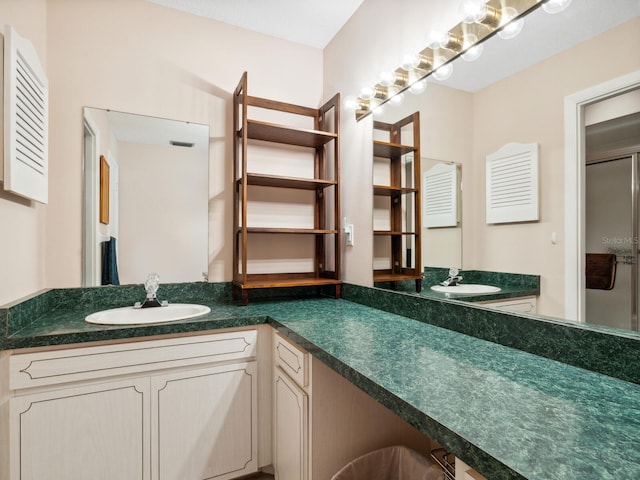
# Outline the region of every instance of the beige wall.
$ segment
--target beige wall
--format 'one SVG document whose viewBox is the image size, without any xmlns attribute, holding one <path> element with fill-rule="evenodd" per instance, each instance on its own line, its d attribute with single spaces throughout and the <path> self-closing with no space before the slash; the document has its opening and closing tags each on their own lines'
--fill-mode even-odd
<svg viewBox="0 0 640 480">
<path fill-rule="evenodd" d="M 44 253 L 45 249 L 45 217 L 47 206 L 27 200 L 4 191 L 4 187 L 0 185 L 0 305 L 42 289 L 45 285 Z M 4 30 L 4 24 L 11 24 L 21 36 L 30 40 L 34 45 L 43 65 L 47 63 L 47 26 L 46 21 L 47 9 L 46 0 L 3 0 L 0 4 L 0 24 Z M 0 159 L 4 154 L 4 150 L 0 147 Z"/>
<path fill-rule="evenodd" d="M 423 132 L 421 139 L 422 157 L 458 161 L 463 164 L 463 268 L 542 275 L 542 297 L 539 304 L 539 313 L 564 317 L 564 150 L 563 101 L 566 96 L 610 79 L 640 69 L 640 57 L 636 52 L 640 39 L 640 20 L 636 19 L 579 46 L 575 47 L 475 94 L 460 93 L 458 98 L 431 85 L 422 97 L 408 96 L 402 108 L 386 107 L 384 117 L 388 119 L 397 112 L 397 117 L 420 108 Z M 416 25 L 417 19 L 430 18 L 434 26 L 449 27 L 456 22 L 454 6 L 430 2 L 405 2 L 404 7 L 389 9 L 386 2 L 368 0 L 325 50 L 325 89 L 356 94 L 362 86 L 373 83 L 380 71 L 397 66 L 402 53 L 410 50 L 407 30 L 420 31 L 422 46 L 430 25 Z M 534 223 L 487 226 L 485 220 L 484 157 L 509 142 L 539 142 L 541 155 L 541 220 Z M 357 247 L 346 247 L 345 279 L 350 282 L 371 285 L 372 223 L 367 213 L 371 200 L 371 117 L 356 123 L 352 112 L 343 112 L 343 212 L 355 225 Z M 552 246 L 551 233 L 557 232 L 558 242 Z M 440 13 L 434 16 L 425 14 L 426 9 Z"/>
<path fill-rule="evenodd" d="M 51 101 L 50 157 L 51 161 L 50 202 L 47 212 L 46 286 L 79 287 L 81 280 L 81 218 L 82 106 L 89 106 L 209 124 L 211 128 L 210 173 L 210 222 L 209 268 L 209 281 L 230 281 L 232 265 L 231 228 L 232 223 L 231 96 L 244 70 L 249 71 L 249 94 L 305 105 L 320 105 L 322 98 L 322 51 L 290 43 L 163 7 L 141 0 L 49 0 L 47 17 L 48 67 Z"/>
<path fill-rule="evenodd" d="M 542 275 L 541 295 L 538 307 L 539 314 L 564 317 L 564 118 L 563 105 L 564 97 L 614 78 L 640 69 L 640 57 L 636 49 L 640 42 L 640 19 L 635 19 L 493 85 L 474 95 L 473 104 L 473 124 L 475 176 L 481 187 L 474 190 L 472 200 L 464 214 L 464 267 L 470 268 Z M 540 146 L 540 221 L 535 223 L 500 225 L 485 224 L 484 199 L 484 157 L 509 142 L 537 142 Z M 554 245 L 551 241 L 551 232 L 557 232 L 558 242 Z M 472 235 L 473 241 L 468 241 L 468 234 Z"/>
</svg>

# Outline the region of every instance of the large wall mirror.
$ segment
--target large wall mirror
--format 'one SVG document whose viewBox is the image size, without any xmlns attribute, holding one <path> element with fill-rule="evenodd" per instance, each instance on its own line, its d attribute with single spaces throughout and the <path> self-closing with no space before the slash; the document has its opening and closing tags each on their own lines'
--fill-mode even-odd
<svg viewBox="0 0 640 480">
<path fill-rule="evenodd" d="M 575 0 L 563 13 L 552 15 L 539 8 L 524 18 L 524 28 L 517 37 L 506 40 L 496 35 L 484 42 L 483 53 L 474 62 L 459 58 L 452 62 L 453 74 L 446 80 L 436 80 L 429 77 L 426 92 L 416 95 L 406 92 L 402 105 L 385 104 L 382 112 L 374 115 L 375 120 L 391 121 L 418 110 L 421 116 L 421 157 L 460 163 L 464 188 L 461 269 L 536 275 L 541 276 L 541 292 L 538 302 L 538 313 L 547 317 L 566 318 L 567 291 L 578 286 L 565 284 L 565 264 L 572 246 L 566 242 L 565 189 L 565 134 L 564 103 L 566 97 L 640 70 L 637 52 L 640 47 L 639 23 L 640 6 L 636 0 L 613 0 L 605 6 L 599 0 Z M 512 142 L 540 144 L 540 220 L 520 223 L 487 224 L 485 212 L 485 157 Z M 611 112 L 609 118 L 593 115 L 586 125 L 639 112 L 640 106 L 636 96 L 619 102 L 623 107 Z M 438 242 L 428 243 L 429 232 L 424 229 L 423 262 L 429 265 L 428 251 L 437 251 Z M 626 321 L 612 326 L 633 330 L 632 322 Z M 638 140 L 640 129 L 637 122 L 632 129 Z M 583 319 L 595 323 L 604 323 L 599 319 Z M 448 258 L 444 252 L 436 258 Z M 626 266 L 619 264 L 619 272 Z"/>
<path fill-rule="evenodd" d="M 84 161 L 83 252 L 83 286 L 91 286 L 142 283 L 150 272 L 159 273 L 162 282 L 189 282 L 206 280 L 208 269 L 208 236 L 209 126 L 100 109 L 84 107 Z"/>
</svg>

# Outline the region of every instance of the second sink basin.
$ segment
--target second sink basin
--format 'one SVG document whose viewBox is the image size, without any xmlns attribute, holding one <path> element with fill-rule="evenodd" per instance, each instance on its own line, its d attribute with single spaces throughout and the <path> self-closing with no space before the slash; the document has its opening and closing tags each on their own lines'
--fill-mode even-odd
<svg viewBox="0 0 640 480">
<path fill-rule="evenodd" d="M 84 320 L 89 323 L 112 325 L 129 325 L 144 324 L 174 321 L 191 318 L 206 314 L 210 312 L 210 307 L 196 304 L 182 304 L 176 303 L 161 307 L 145 308 L 124 307 L 101 311 L 88 315 Z"/>
<path fill-rule="evenodd" d="M 501 288 L 493 286 L 488 285 L 476 284 L 460 284 L 455 286 L 445 286 L 437 285 L 431 286 L 431 289 L 437 292 L 455 294 L 485 294 L 499 292 Z"/>
</svg>

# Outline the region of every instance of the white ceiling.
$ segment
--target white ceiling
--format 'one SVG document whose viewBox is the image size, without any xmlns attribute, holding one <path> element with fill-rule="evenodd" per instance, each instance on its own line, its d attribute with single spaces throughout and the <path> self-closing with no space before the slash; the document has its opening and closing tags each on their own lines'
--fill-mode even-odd
<svg viewBox="0 0 640 480">
<path fill-rule="evenodd" d="M 257 32 L 316 48 L 323 49 L 338 32 L 365 0 L 196 0 L 147 0 L 155 3 Z"/>
<path fill-rule="evenodd" d="M 547 14 L 540 8 L 525 18 L 524 30 L 515 39 L 503 40 L 496 36 L 487 41 L 483 55 L 474 62 L 456 61 L 453 75 L 448 81 L 438 82 L 433 77 L 430 81 L 470 92 L 476 92 L 496 82 L 620 24 L 640 14 L 640 0 L 573 0 L 569 8 L 560 14 L 553 15 Z M 318 48 L 324 48 L 365 0 L 147 0 L 155 3 L 294 42 Z"/>
</svg>

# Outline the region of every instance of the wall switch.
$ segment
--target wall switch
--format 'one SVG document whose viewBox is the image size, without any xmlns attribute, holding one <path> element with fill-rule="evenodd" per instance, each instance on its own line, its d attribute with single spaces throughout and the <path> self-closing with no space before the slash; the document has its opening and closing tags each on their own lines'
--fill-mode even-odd
<svg viewBox="0 0 640 480">
<path fill-rule="evenodd" d="M 343 229 L 346 237 L 346 245 L 349 246 L 353 246 L 354 244 L 354 226 L 352 223 L 348 223 L 348 221 L 346 217 L 345 216 L 343 225 L 344 225 Z"/>
</svg>

